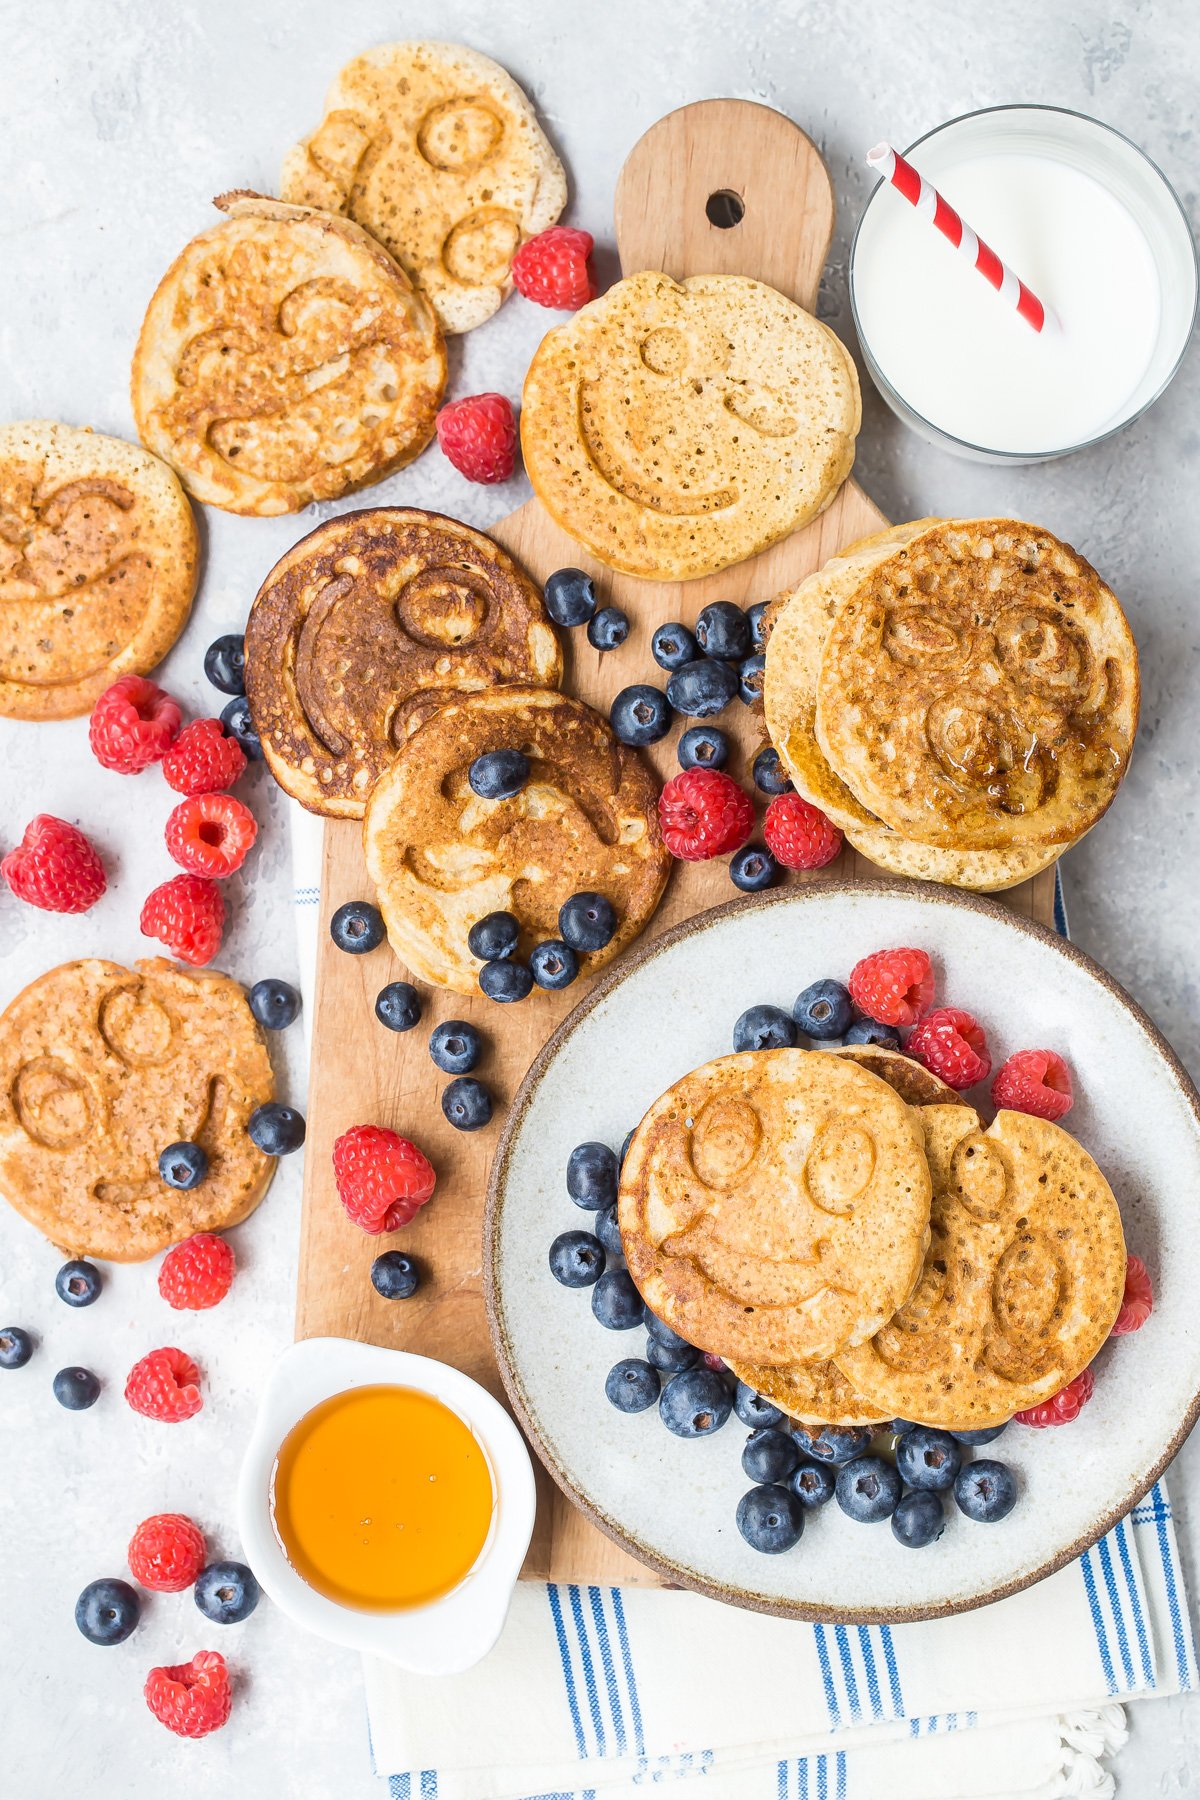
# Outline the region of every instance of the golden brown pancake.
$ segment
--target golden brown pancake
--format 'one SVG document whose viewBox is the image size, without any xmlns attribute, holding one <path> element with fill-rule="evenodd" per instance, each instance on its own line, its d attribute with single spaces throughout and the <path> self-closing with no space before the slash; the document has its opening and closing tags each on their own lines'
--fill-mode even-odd
<svg viewBox="0 0 1200 1800">
<path fill-rule="evenodd" d="M 792 1418 L 808 1426 L 832 1426 L 877 1425 L 886 1423 L 891 1416 L 856 1394 L 834 1361 L 824 1360 L 814 1363 L 775 1367 L 759 1364 L 729 1363 L 736 1377 Z"/>
<path fill-rule="evenodd" d="M 368 793 L 415 724 L 458 692 L 514 682 L 557 688 L 563 670 L 558 638 L 546 615 L 540 591 L 519 566 L 489 538 L 449 518 L 413 509 L 377 508 L 332 518 L 297 543 L 268 574 L 251 608 L 246 634 L 246 685 L 251 711 L 268 763 L 281 786 L 309 810 L 329 816 L 362 818 Z"/>
<path fill-rule="evenodd" d="M 967 1102 L 934 1073 L 903 1053 L 872 1045 L 845 1044 L 828 1048 L 830 1053 L 854 1062 L 882 1079 L 910 1106 L 947 1105 L 965 1106 Z"/>
</svg>

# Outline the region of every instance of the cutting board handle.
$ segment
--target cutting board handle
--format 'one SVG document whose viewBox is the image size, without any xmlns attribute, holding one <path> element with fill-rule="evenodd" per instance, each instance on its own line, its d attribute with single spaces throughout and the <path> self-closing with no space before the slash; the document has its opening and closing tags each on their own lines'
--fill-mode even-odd
<svg viewBox="0 0 1200 1800">
<path fill-rule="evenodd" d="M 745 100 L 716 99 L 690 104 L 662 118 L 642 136 L 623 165 L 615 193 L 615 227 L 623 273 L 659 269 L 677 278 L 709 273 L 742 274 L 760 279 L 813 310 L 833 231 L 835 208 L 831 181 L 817 147 L 793 121 L 771 108 Z"/>
</svg>

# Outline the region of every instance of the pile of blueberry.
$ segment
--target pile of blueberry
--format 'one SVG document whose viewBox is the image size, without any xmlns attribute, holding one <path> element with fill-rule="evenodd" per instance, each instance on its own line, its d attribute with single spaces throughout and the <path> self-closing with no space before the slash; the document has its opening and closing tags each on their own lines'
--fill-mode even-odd
<svg viewBox="0 0 1200 1800">
<path fill-rule="evenodd" d="M 244 640 L 242 634 L 225 634 L 212 642 L 204 655 L 204 671 L 209 682 L 221 692 L 232 696 L 220 713 L 220 719 L 226 730 L 238 743 L 249 760 L 262 760 L 263 754 L 260 740 L 254 728 L 245 691 L 245 663 Z"/>
<path fill-rule="evenodd" d="M 893 1050 L 900 1049 L 899 1033 L 892 1027 L 865 1017 L 857 1017 L 848 989 L 834 978 L 823 978 L 807 986 L 795 999 L 790 1012 L 771 1004 L 754 1004 L 741 1014 L 733 1027 L 733 1047 L 736 1052 L 796 1047 L 802 1038 L 817 1043 L 840 1041 L 848 1044 L 871 1045 Z"/>
<path fill-rule="evenodd" d="M 654 633 L 650 645 L 656 663 L 669 674 L 665 692 L 648 682 L 625 687 L 614 699 L 609 715 L 614 732 L 622 742 L 639 747 L 653 745 L 668 734 L 676 714 L 699 719 L 713 718 L 739 696 L 749 706 L 761 700 L 765 667 L 764 636 L 765 602 L 744 610 L 730 601 L 717 601 L 700 610 L 694 631 L 678 622 L 661 625 Z M 721 767 L 728 756 L 728 742 L 721 732 L 711 728 L 687 733 L 688 747 L 679 746 L 682 766 Z"/>
</svg>

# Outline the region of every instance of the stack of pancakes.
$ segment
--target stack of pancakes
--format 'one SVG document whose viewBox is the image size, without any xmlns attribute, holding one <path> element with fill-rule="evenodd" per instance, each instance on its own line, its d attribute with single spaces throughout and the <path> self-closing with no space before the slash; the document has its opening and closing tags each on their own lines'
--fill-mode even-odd
<svg viewBox="0 0 1200 1800">
<path fill-rule="evenodd" d="M 1108 1335 L 1122 1301 L 1126 1251 L 1117 1203 L 1101 1171 L 1077 1142 L 1056 1124 L 1005 1110 L 985 1129 L 976 1111 L 896 1052 L 851 1053 L 782 1049 L 723 1056 L 677 1081 L 651 1108 L 633 1135 L 622 1169 L 618 1216 L 629 1272 L 650 1309 L 693 1345 L 722 1357 L 740 1378 L 806 1426 L 879 1424 L 896 1416 L 957 1431 L 990 1427 L 1056 1393 L 1086 1367 Z"/>
<path fill-rule="evenodd" d="M 856 849 L 894 873 L 984 890 L 1008 888 L 1036 873 L 1086 832 L 1107 809 L 1127 768 L 1137 724 L 1139 681 L 1136 646 L 1118 601 L 1089 564 L 1046 530 L 1009 519 L 923 520 L 894 527 L 847 549 L 773 605 L 763 700 L 768 733 L 797 788 L 839 826 Z"/>
</svg>

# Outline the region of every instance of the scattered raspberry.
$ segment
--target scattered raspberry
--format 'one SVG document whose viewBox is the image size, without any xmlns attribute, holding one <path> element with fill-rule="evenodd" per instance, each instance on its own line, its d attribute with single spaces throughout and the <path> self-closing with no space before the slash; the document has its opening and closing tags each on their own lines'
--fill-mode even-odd
<svg viewBox="0 0 1200 1800">
<path fill-rule="evenodd" d="M 163 773 L 169 787 L 186 796 L 196 796 L 229 788 L 246 769 L 246 756 L 236 739 L 226 733 L 220 719 L 206 718 L 194 721 L 185 728 L 163 760 Z"/>
<path fill-rule="evenodd" d="M 184 1352 L 173 1346 L 152 1351 L 135 1364 L 126 1381 L 125 1398 L 133 1410 L 143 1416 L 163 1422 L 180 1422 L 197 1414 L 204 1404 L 198 1386 L 200 1377 L 198 1368 Z"/>
<path fill-rule="evenodd" d="M 734 852 L 748 840 L 754 828 L 755 815 L 751 800 L 731 777 L 718 770 L 696 767 L 679 773 L 666 782 L 659 799 L 659 817 L 663 839 L 672 856 L 687 861 L 700 861 Z"/>
<path fill-rule="evenodd" d="M 436 427 L 440 447 L 453 466 L 469 480 L 485 485 L 506 481 L 514 473 L 517 433 L 512 405 L 505 396 L 495 393 L 484 393 L 448 403 L 437 414 Z"/>
<path fill-rule="evenodd" d="M 1014 1416 L 1016 1422 L 1038 1428 L 1057 1425 L 1074 1421 L 1092 1396 L 1094 1389 L 1094 1379 L 1090 1368 L 1085 1368 L 1073 1381 L 1048 1400 L 1025 1410 L 1017 1412 Z"/>
<path fill-rule="evenodd" d="M 764 816 L 764 834 L 768 847 L 781 865 L 791 870 L 812 870 L 828 865 L 842 849 L 842 834 L 821 811 L 798 794 L 788 792 L 771 800 Z"/>
<path fill-rule="evenodd" d="M 183 1737 L 198 1738 L 222 1727 L 229 1719 L 232 1697 L 230 1680 L 224 1658 L 219 1652 L 199 1651 L 188 1664 L 151 1668 L 144 1686 L 145 1699 L 153 1715 L 170 1730 Z"/>
<path fill-rule="evenodd" d="M 89 741 L 94 754 L 103 767 L 122 773 L 136 773 L 163 757 L 179 733 L 182 715 L 179 706 L 163 689 L 139 675 L 126 675 L 110 686 L 97 700 L 89 722 Z"/>
<path fill-rule="evenodd" d="M 848 985 L 852 1000 L 861 1013 L 878 1022 L 895 1026 L 912 1026 L 931 1006 L 934 995 L 934 979 L 928 955 L 920 949 L 902 948 L 877 952 L 860 960 L 850 974 Z"/>
<path fill-rule="evenodd" d="M 913 1029 L 905 1045 L 906 1054 L 915 1059 L 954 1089 L 965 1090 L 984 1080 L 990 1071 L 991 1061 L 984 1031 L 972 1015 L 956 1008 L 943 1007 L 927 1013 Z"/>
<path fill-rule="evenodd" d="M 151 1516 L 136 1528 L 128 1548 L 128 1563 L 135 1580 L 146 1589 L 157 1592 L 178 1592 L 192 1586 L 205 1564 L 207 1553 L 204 1537 L 194 1523 L 184 1515 L 171 1513 Z"/>
<path fill-rule="evenodd" d="M 220 889 L 213 880 L 192 874 L 181 874 L 155 888 L 144 902 L 140 917 L 140 929 L 144 935 L 159 939 L 173 954 L 194 965 L 206 965 L 217 952 L 221 942 L 226 914 L 225 903 Z"/>
<path fill-rule="evenodd" d="M 424 1154 L 410 1142 L 389 1129 L 366 1125 L 354 1127 L 336 1139 L 332 1154 L 338 1197 L 351 1220 L 371 1235 L 393 1231 L 407 1224 L 435 1190 L 436 1174 Z"/>
<path fill-rule="evenodd" d="M 727 1366 L 722 1358 L 714 1353 L 704 1352 L 701 1357 L 705 1367 L 714 1372 L 723 1373 Z"/>
<path fill-rule="evenodd" d="M 574 311 L 596 296 L 597 288 L 589 263 L 594 241 L 590 233 L 576 228 L 555 226 L 536 235 L 521 245 L 513 257 L 512 270 L 514 285 L 525 298 L 545 307 Z"/>
<path fill-rule="evenodd" d="M 199 1233 L 175 1246 L 166 1255 L 158 1273 L 159 1293 L 175 1310 L 205 1310 L 217 1305 L 225 1296 L 231 1284 L 235 1267 L 233 1251 L 225 1239 L 213 1233 Z"/>
<path fill-rule="evenodd" d="M 1011 1055 L 995 1076 L 991 1090 L 993 1102 L 997 1109 L 1008 1109 L 1055 1121 L 1064 1116 L 1074 1103 L 1069 1065 L 1056 1052 L 1044 1050 L 1026 1050 Z"/>
<path fill-rule="evenodd" d="M 26 827 L 20 844 L 0 860 L 0 870 L 13 894 L 19 899 L 38 908 L 61 913 L 78 913 L 88 910 L 106 891 L 106 877 L 102 861 L 87 837 L 75 826 L 49 814 L 39 814 Z"/>
<path fill-rule="evenodd" d="M 1126 1335 L 1142 1329 L 1153 1309 L 1153 1290 L 1144 1262 L 1138 1255 L 1129 1254 L 1127 1265 L 1123 1301 L 1110 1335 Z"/>
<path fill-rule="evenodd" d="M 165 827 L 166 846 L 173 859 L 189 874 L 215 878 L 228 876 L 240 868 L 255 841 L 258 828 L 254 816 L 244 804 L 231 795 L 220 793 L 206 793 L 182 800 L 170 814 Z"/>
</svg>

